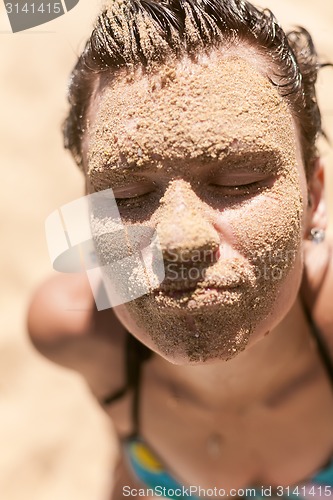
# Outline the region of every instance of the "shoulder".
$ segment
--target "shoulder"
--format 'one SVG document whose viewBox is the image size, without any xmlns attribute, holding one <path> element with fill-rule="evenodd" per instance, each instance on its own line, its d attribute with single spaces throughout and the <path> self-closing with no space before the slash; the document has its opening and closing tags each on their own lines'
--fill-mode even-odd
<svg viewBox="0 0 333 500">
<path fill-rule="evenodd" d="M 60 274 L 50 278 L 39 287 L 34 294 L 30 303 L 27 317 L 28 331 L 32 341 L 51 342 L 67 338 L 79 338 L 89 336 L 97 337 L 101 336 L 106 337 L 116 344 L 123 340 L 125 329 L 119 321 L 111 308 L 104 311 L 97 311 L 89 283 L 85 274 Z"/>
<path fill-rule="evenodd" d="M 115 315 L 112 309 L 97 312 L 88 280 L 85 275 L 68 275 L 60 274 L 51 278 L 39 287 L 32 298 L 27 317 L 28 331 L 33 346 L 45 357 L 54 362 L 63 366 L 77 371 L 83 375 L 97 397 L 102 399 L 104 395 L 119 387 L 123 382 L 123 354 L 126 331 Z"/>
<path fill-rule="evenodd" d="M 304 275 L 301 290 L 303 300 L 314 321 L 329 343 L 333 354 L 333 309 L 332 305 L 333 289 L 333 239 L 328 237 L 323 243 L 317 245 L 310 242 L 305 242 L 305 264 Z"/>
<path fill-rule="evenodd" d="M 34 293 L 28 309 L 28 331 L 32 338 L 37 338 L 41 340 L 50 341 L 68 337 L 79 337 L 93 335 L 106 335 L 115 342 L 127 332 L 119 321 L 111 308 L 103 311 L 97 311 L 93 295 L 86 274 L 61 274 L 53 276 L 43 283 Z"/>
<path fill-rule="evenodd" d="M 84 275 L 62 274 L 52 277 L 42 284 L 35 292 L 30 303 L 28 314 L 28 330 L 32 340 L 47 341 L 57 340 L 62 337 L 75 336 L 80 336 L 89 333 L 91 316 L 94 304 L 93 297 L 87 279 Z"/>
</svg>

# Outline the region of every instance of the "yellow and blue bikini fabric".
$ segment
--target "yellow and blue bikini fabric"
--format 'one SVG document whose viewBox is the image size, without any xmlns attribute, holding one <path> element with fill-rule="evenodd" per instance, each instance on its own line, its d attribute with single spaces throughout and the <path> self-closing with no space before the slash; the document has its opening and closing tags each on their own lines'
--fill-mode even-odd
<svg viewBox="0 0 333 500">
<path fill-rule="evenodd" d="M 172 476 L 164 467 L 162 463 L 141 438 L 137 437 L 131 437 L 124 443 L 125 454 L 132 470 L 137 477 L 147 488 L 151 490 L 155 496 L 173 499 L 187 499 L 198 500 L 202 497 L 196 495 L 193 491 L 196 487 L 186 487 L 176 480 Z M 246 496 L 254 500 L 288 498 L 302 500 L 315 500 L 333 497 L 333 459 L 327 467 L 302 484 L 294 485 L 286 487 L 278 487 L 273 491 L 269 488 L 246 488 Z"/>
<path fill-rule="evenodd" d="M 141 438 L 133 437 L 125 441 L 125 454 L 132 469 L 137 478 L 145 485 L 147 489 L 151 489 L 155 495 L 166 498 L 177 499 L 189 498 L 193 500 L 200 500 L 197 496 L 190 494 L 191 492 L 177 481 L 172 476 L 164 467 L 161 462 Z"/>
</svg>

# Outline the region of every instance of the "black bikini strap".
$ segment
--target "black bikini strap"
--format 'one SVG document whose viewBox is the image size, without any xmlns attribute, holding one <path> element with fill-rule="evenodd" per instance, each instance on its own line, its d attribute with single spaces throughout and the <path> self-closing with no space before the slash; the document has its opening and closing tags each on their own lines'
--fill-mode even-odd
<svg viewBox="0 0 333 500">
<path fill-rule="evenodd" d="M 153 352 L 143 344 L 137 340 L 134 336 L 127 332 L 125 355 L 125 386 L 111 395 L 104 398 L 103 403 L 105 405 L 109 405 L 116 401 L 125 395 L 128 390 L 133 390 L 133 397 L 132 414 L 133 428 L 132 435 L 137 434 L 139 430 L 140 410 L 139 406 L 140 402 L 141 377 L 142 365 L 145 361 L 149 359 Z"/>
<path fill-rule="evenodd" d="M 129 334 L 128 336 L 127 351 L 127 358 L 126 363 L 128 387 L 130 387 L 133 391 L 132 417 L 133 425 L 132 435 L 137 435 L 140 428 L 140 405 L 141 383 L 141 378 L 143 363 L 151 357 L 152 353 L 145 345 L 140 342 L 133 336 Z"/>
<path fill-rule="evenodd" d="M 102 402 L 103 405 L 107 406 L 111 404 L 119 399 L 125 395 L 127 391 L 127 387 L 125 385 L 124 387 L 120 389 L 114 393 L 104 398 Z"/>
<path fill-rule="evenodd" d="M 317 345 L 318 351 L 323 362 L 325 368 L 328 374 L 332 386 L 333 388 L 333 359 L 327 344 L 322 334 L 314 322 L 312 318 L 310 313 L 306 307 L 304 307 L 305 312 L 314 338 L 315 338 Z"/>
<path fill-rule="evenodd" d="M 311 325 L 313 334 L 317 342 L 318 350 L 323 361 L 325 367 L 330 379 L 333 388 L 333 364 L 332 357 L 331 357 L 329 349 L 325 340 L 320 332 L 314 323 L 313 324 L 313 321 Z"/>
</svg>

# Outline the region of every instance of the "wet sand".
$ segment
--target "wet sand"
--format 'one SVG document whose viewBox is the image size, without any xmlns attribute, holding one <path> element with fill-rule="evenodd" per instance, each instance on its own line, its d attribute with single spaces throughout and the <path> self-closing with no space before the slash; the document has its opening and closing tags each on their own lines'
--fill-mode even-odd
<svg viewBox="0 0 333 500">
<path fill-rule="evenodd" d="M 6 500 L 76 500 L 105 500 L 110 483 L 114 448 L 111 428 L 106 417 L 94 402 L 83 380 L 77 375 L 48 362 L 34 352 L 28 343 L 25 324 L 25 314 L 31 295 L 40 282 L 53 272 L 49 261 L 44 234 L 44 220 L 53 210 L 83 194 L 83 178 L 68 153 L 63 151 L 60 126 L 67 109 L 65 94 L 68 75 L 82 47 L 100 5 L 90 0 L 80 0 L 79 5 L 66 15 L 47 24 L 22 33 L 12 34 L 2 2 L 0 6 L 0 149 L 1 181 L 0 210 L 1 245 L 0 250 L 0 439 L 2 451 L 0 457 L 0 498 Z M 327 0 L 259 0 L 257 4 L 271 8 L 285 27 L 293 21 L 308 28 L 316 41 L 320 55 L 333 61 L 333 4 Z M 333 69 L 322 70 L 319 79 L 319 94 L 322 105 L 325 129 L 333 142 Z M 327 168 L 328 200 L 333 200 L 333 150 L 323 142 L 322 150 Z M 333 217 L 333 201 L 329 209 Z"/>
</svg>

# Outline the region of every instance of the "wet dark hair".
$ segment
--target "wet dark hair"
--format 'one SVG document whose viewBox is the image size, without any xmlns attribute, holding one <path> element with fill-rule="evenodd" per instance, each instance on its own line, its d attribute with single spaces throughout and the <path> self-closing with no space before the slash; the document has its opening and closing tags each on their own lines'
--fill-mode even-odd
<svg viewBox="0 0 333 500">
<path fill-rule="evenodd" d="M 273 68 L 269 77 L 272 83 L 288 101 L 299 128 L 303 158 L 308 177 L 312 170 L 317 153 L 316 145 L 318 136 L 322 133 L 321 116 L 316 97 L 315 85 L 319 68 L 323 66 L 319 64 L 317 54 L 310 34 L 304 29 L 300 27 L 286 34 L 280 26 L 271 11 L 258 9 L 245 0 L 112 0 L 109 7 L 104 10 L 98 18 L 94 29 L 73 71 L 69 88 L 70 111 L 63 128 L 65 145 L 72 153 L 76 162 L 82 167 L 82 141 L 86 126 L 87 114 L 98 76 L 102 72 L 113 73 L 121 68 L 127 67 L 131 70 L 138 66 L 145 68 L 160 64 L 171 57 L 178 59 L 186 54 L 194 58 L 197 53 L 217 48 L 221 49 L 243 43 L 255 48 Z"/>
</svg>

